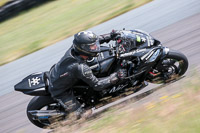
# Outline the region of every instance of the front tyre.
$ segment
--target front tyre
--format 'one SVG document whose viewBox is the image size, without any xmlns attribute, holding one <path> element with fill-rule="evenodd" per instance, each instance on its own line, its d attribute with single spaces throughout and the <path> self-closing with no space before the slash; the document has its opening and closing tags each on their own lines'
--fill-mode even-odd
<svg viewBox="0 0 200 133">
<path fill-rule="evenodd" d="M 154 69 L 150 72 L 149 71 L 148 81 L 152 83 L 167 83 L 180 77 L 183 75 L 184 75 L 188 68 L 188 60 L 186 56 L 182 53 L 174 50 L 170 50 L 169 52 Z"/>
</svg>

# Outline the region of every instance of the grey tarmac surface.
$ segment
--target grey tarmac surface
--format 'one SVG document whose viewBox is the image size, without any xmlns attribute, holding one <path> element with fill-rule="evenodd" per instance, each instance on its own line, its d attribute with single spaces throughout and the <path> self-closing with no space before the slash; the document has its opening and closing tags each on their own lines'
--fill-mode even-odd
<svg viewBox="0 0 200 133">
<path fill-rule="evenodd" d="M 200 48 L 200 36 L 199 38 L 200 32 L 200 0 L 175 0 L 177 1 L 169 0 L 156 0 L 152 2 L 141 7 L 131 11 L 111 20 L 90 29 L 98 34 L 108 33 L 113 29 L 121 29 L 125 27 L 127 29 L 135 29 L 135 28 L 144 30 L 153 34 L 153 36 L 161 40 L 164 45 L 182 52 L 189 58 L 190 68 L 197 67 L 199 70 Z M 43 131 L 36 127 L 29 122 L 27 118 L 25 113 L 26 107 L 29 101 L 32 97 L 13 91 L 13 86 L 23 78 L 29 74 L 35 72 L 42 71 L 46 71 L 55 63 L 60 59 L 66 50 L 71 46 L 71 42 L 73 37 L 67 39 L 41 50 L 10 63 L 0 67 L 0 71 L 1 75 L 0 80 L 0 102 L 1 106 L 0 111 L 0 132 L 4 133 L 11 132 L 19 132 L 17 131 L 32 133 Z M 140 93 L 146 91 L 155 87 L 151 85 L 143 89 Z"/>
</svg>

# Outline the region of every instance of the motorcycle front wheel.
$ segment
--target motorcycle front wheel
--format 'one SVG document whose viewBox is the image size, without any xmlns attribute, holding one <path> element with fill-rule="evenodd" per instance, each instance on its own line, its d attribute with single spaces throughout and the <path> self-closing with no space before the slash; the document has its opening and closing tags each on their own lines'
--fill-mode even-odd
<svg viewBox="0 0 200 133">
<path fill-rule="evenodd" d="M 148 78 L 148 82 L 159 84 L 162 83 L 166 83 L 170 82 L 179 78 L 183 75 L 184 75 L 188 68 L 188 60 L 186 56 L 182 53 L 174 50 L 170 50 L 169 52 L 161 61 L 156 67 L 149 72 Z"/>
</svg>

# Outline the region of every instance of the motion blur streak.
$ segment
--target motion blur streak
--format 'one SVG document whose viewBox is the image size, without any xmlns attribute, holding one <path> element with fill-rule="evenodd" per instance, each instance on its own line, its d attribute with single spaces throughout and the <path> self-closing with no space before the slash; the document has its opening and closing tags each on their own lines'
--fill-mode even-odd
<svg viewBox="0 0 200 133">
<path fill-rule="evenodd" d="M 124 28 L 129 29 L 135 28 L 144 30 L 148 32 L 153 32 L 153 35 L 162 41 L 165 45 L 178 50 L 185 53 L 189 58 L 190 65 L 199 65 L 199 52 L 199 47 L 198 43 L 200 38 L 196 37 L 199 33 L 199 22 L 200 4 L 200 0 L 175 0 L 155 0 L 155 1 L 136 9 L 122 15 L 109 21 L 90 29 L 98 34 L 109 32 L 113 29 L 120 29 Z M 0 132 L 15 132 L 19 130 L 26 132 L 33 133 L 41 131 L 41 130 L 35 127 L 28 122 L 25 112 L 25 108 L 28 102 L 32 98 L 19 93 L 13 91 L 13 86 L 18 82 L 24 77 L 29 74 L 33 72 L 42 71 L 48 70 L 53 64 L 59 60 L 69 46 L 65 44 L 71 44 L 73 38 L 71 37 L 67 39 L 60 42 L 15 61 L 8 64 L 0 67 L 0 96 L 1 94 L 0 101 L 1 106 L 0 111 L 0 126 L 1 124 Z M 192 38 L 188 40 L 183 40 L 186 39 L 184 36 L 185 35 Z M 150 86 L 145 89 L 149 89 L 153 86 Z M 183 19 L 183 21 L 179 21 Z"/>
</svg>

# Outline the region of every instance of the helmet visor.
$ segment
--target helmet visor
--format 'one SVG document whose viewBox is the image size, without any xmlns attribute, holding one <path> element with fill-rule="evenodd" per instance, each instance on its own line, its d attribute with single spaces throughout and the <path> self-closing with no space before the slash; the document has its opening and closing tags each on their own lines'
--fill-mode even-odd
<svg viewBox="0 0 200 133">
<path fill-rule="evenodd" d="M 94 41 L 96 42 L 89 44 L 80 46 L 83 47 L 81 48 L 88 52 L 91 53 L 99 53 L 100 51 L 100 45 L 99 40 Z"/>
</svg>

